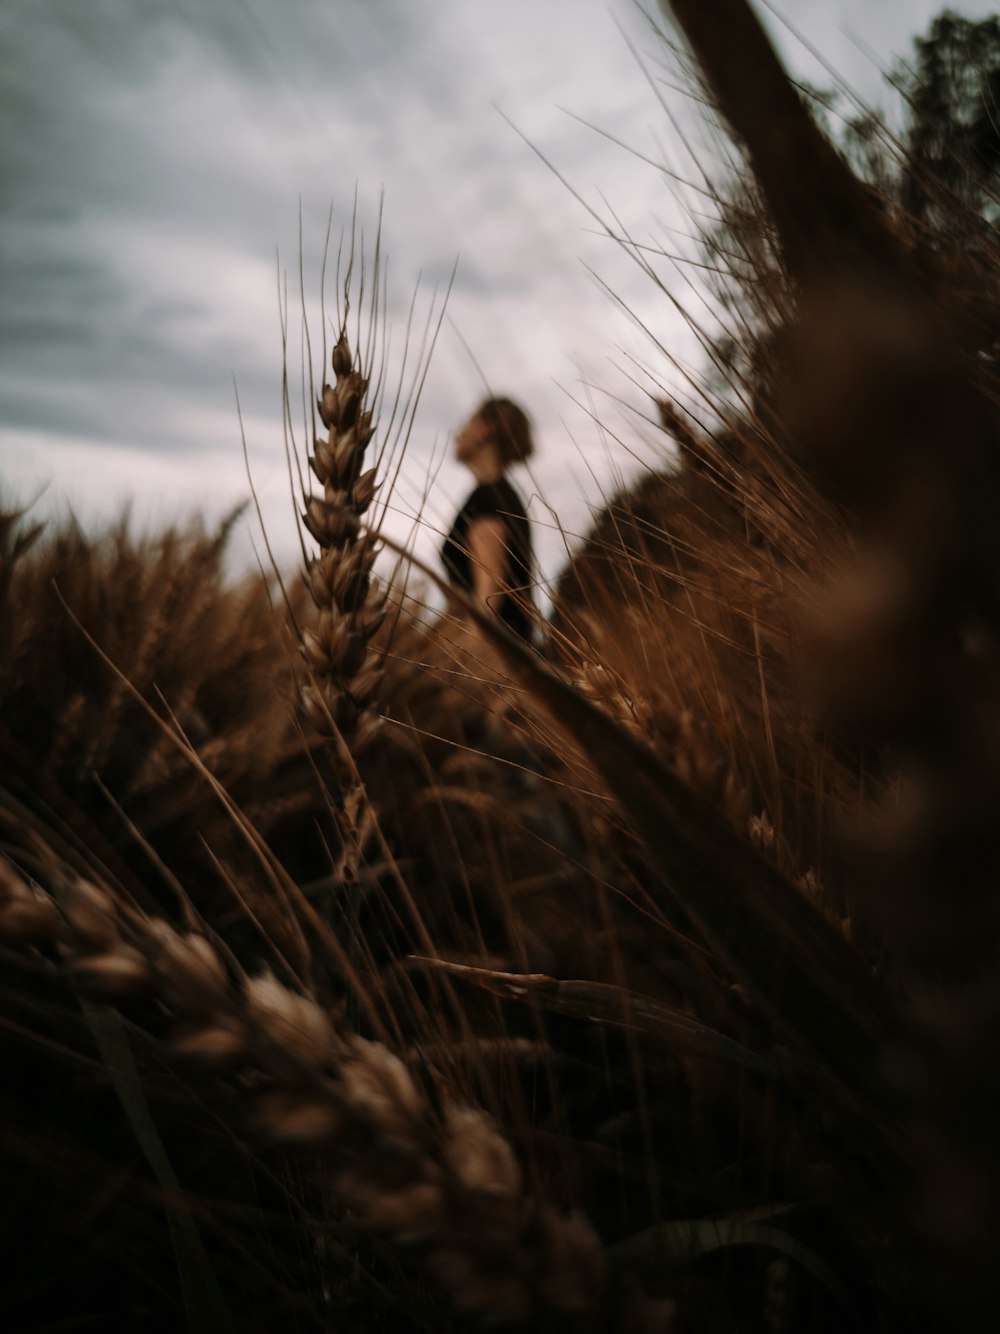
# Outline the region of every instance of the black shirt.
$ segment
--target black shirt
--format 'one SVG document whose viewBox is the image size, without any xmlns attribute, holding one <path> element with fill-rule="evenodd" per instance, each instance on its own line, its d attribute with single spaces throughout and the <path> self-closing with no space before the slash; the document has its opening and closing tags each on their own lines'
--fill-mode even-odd
<svg viewBox="0 0 1000 1334">
<path fill-rule="evenodd" d="M 486 517 L 500 518 L 506 530 L 506 567 L 502 580 L 505 593 L 489 600 L 491 607 L 510 629 L 529 642 L 532 637 L 532 609 L 533 557 L 530 527 L 522 501 L 510 483 L 502 478 L 496 482 L 480 484 L 468 497 L 441 549 L 441 555 L 450 583 L 469 593 L 474 593 L 473 567 L 468 547 L 469 529 L 475 520 Z"/>
</svg>

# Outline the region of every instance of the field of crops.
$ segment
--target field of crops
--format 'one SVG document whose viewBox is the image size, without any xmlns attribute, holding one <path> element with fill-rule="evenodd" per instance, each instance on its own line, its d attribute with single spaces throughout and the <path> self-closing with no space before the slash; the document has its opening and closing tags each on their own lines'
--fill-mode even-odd
<svg viewBox="0 0 1000 1334">
<path fill-rule="evenodd" d="M 225 578 L 226 526 L 137 535 L 124 523 L 96 538 L 9 507 L 0 514 L 0 898 L 4 1327 L 12 1330 L 552 1330 L 716 1332 L 975 1330 L 993 1328 L 1000 1233 L 1000 426 L 997 375 L 1000 257 L 985 156 L 949 176 L 923 140 L 866 139 L 866 165 L 824 137 L 744 0 L 672 0 L 669 8 L 744 167 L 703 243 L 736 312 L 721 391 L 699 419 L 667 400 L 648 405 L 664 436 L 664 468 L 610 500 L 563 574 L 538 653 L 470 599 L 431 621 L 375 570 L 394 442 L 379 435 L 378 273 L 337 275 L 343 334 L 323 355 L 303 509 L 304 576 Z M 1000 58 L 984 75 L 983 107 L 1000 84 Z"/>
</svg>

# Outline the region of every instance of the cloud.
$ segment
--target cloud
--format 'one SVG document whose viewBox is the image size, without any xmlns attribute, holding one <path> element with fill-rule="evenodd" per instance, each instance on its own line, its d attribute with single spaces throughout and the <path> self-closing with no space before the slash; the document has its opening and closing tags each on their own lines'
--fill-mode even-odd
<svg viewBox="0 0 1000 1334">
<path fill-rule="evenodd" d="M 587 397 L 615 422 L 615 396 L 644 409 L 642 363 L 683 392 L 685 380 L 670 362 L 701 362 L 696 340 L 680 312 L 601 228 L 530 146 L 534 145 L 615 231 L 620 225 L 644 245 L 662 242 L 663 226 L 690 232 L 674 184 L 643 159 L 612 143 L 619 138 L 656 161 L 667 151 L 686 174 L 696 173 L 614 23 L 622 21 L 641 50 L 655 78 L 660 51 L 635 8 L 625 0 L 219 0 L 135 5 L 130 0 L 35 0 L 0 11 L 0 179 L 6 192 L 2 249 L 0 477 L 51 479 L 50 496 L 86 493 L 94 507 L 133 488 L 182 505 L 245 492 L 232 378 L 236 376 L 255 468 L 278 546 L 294 554 L 281 430 L 279 287 L 287 281 L 291 378 L 300 374 L 297 303 L 300 235 L 310 330 L 320 342 L 319 274 L 328 210 L 334 208 L 334 251 L 357 192 L 359 220 L 369 245 L 385 187 L 383 253 L 388 257 L 387 313 L 398 365 L 408 307 L 419 274 L 427 298 L 461 256 L 449 307 L 398 489 L 399 533 L 436 468 L 420 549 L 433 560 L 435 526 L 444 526 L 468 481 L 445 455 L 448 435 L 489 384 L 526 402 L 539 427 L 537 482 L 574 529 L 586 523 L 587 504 L 632 466 L 628 444 L 616 444 L 592 422 Z M 803 0 L 795 19 L 812 32 L 828 34 L 841 16 L 868 32 L 873 7 Z M 879 38 L 903 45 L 912 18 L 903 4 L 881 6 Z M 696 106 L 682 96 L 671 102 L 681 127 L 712 165 Z M 672 261 L 659 262 L 680 301 L 697 309 L 698 298 Z M 550 569 L 560 558 L 558 535 L 540 535 Z M 621 300 L 617 305 L 588 274 L 594 269 Z M 668 355 L 657 354 L 637 322 L 652 330 Z M 564 106 L 605 131 L 609 139 L 566 115 Z M 621 428 L 626 442 L 642 438 L 635 421 Z M 693 244 L 669 232 L 671 250 Z"/>
</svg>

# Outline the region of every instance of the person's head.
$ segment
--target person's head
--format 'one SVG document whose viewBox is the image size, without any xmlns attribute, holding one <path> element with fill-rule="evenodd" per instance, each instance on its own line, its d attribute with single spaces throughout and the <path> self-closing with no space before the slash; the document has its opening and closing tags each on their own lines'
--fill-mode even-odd
<svg viewBox="0 0 1000 1334">
<path fill-rule="evenodd" d="M 494 463 L 501 472 L 511 464 L 526 461 L 532 454 L 534 446 L 529 418 L 519 406 L 508 398 L 489 398 L 482 403 L 456 437 L 456 459 L 476 471 L 487 460 Z"/>
</svg>

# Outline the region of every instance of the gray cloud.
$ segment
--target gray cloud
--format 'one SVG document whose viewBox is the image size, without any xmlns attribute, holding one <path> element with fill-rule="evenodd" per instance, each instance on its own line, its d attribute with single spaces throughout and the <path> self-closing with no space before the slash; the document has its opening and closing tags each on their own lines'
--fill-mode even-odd
<svg viewBox="0 0 1000 1334">
<path fill-rule="evenodd" d="M 637 267 L 599 232 L 588 214 L 498 113 L 500 107 L 604 217 L 603 194 L 639 240 L 692 225 L 657 170 L 564 114 L 562 105 L 656 160 L 663 147 L 687 173 L 695 173 L 614 24 L 618 17 L 654 68 L 660 53 L 639 13 L 624 0 L 554 0 L 496 5 L 490 0 L 173 0 L 14 0 L 0 11 L 0 186 L 5 206 L 0 245 L 0 476 L 72 475 L 99 495 L 120 495 L 130 479 L 190 504 L 193 471 L 211 477 L 220 494 L 243 486 L 232 384 L 237 376 L 252 455 L 279 523 L 288 524 L 280 414 L 280 360 L 276 249 L 290 289 L 292 375 L 298 374 L 299 200 L 310 328 L 317 334 L 320 251 L 331 201 L 337 230 L 348 224 L 356 187 L 360 220 L 370 239 L 382 188 L 386 191 L 384 248 L 390 262 L 389 319 L 397 349 L 417 274 L 427 290 L 444 285 L 460 252 L 457 280 L 400 489 L 400 508 L 418 502 L 428 467 L 482 389 L 463 337 L 491 386 L 523 397 L 536 416 L 543 445 L 537 478 L 574 524 L 586 521 L 586 502 L 628 459 L 573 403 L 583 379 L 641 405 L 642 395 L 615 367 L 650 355 L 648 341 L 589 280 L 592 266 L 680 360 L 698 363 L 698 348 L 681 317 Z M 930 3 L 796 0 L 794 18 L 852 79 L 872 73 L 838 28 L 854 24 L 888 58 L 937 7 Z M 443 462 L 429 510 L 444 516 L 466 483 L 460 469 Z M 695 105 L 672 98 L 681 125 L 711 163 Z M 823 70 L 776 27 L 789 64 L 820 84 Z M 698 300 L 664 260 L 682 302 Z"/>
</svg>

